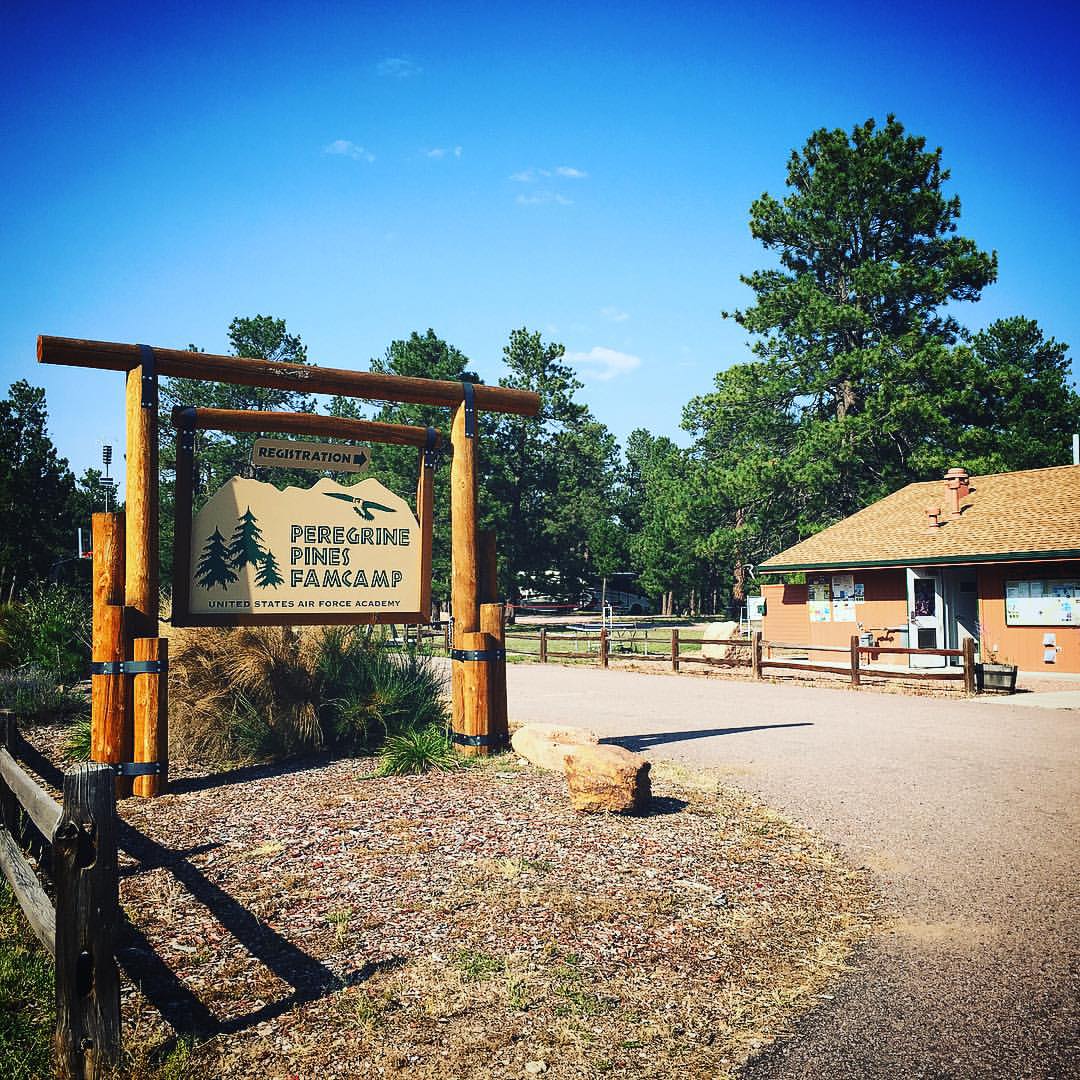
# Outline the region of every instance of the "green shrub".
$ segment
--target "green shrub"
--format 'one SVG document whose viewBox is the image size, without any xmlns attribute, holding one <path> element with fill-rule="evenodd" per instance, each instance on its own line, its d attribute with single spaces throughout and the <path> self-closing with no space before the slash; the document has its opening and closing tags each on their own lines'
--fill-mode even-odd
<svg viewBox="0 0 1080 1080">
<path fill-rule="evenodd" d="M 91 638 L 91 602 L 88 592 L 53 583 L 41 583 L 31 588 L 13 610 L 4 614 L 4 632 L 7 637 L 6 651 L 12 666 L 30 665 L 50 675 L 56 683 L 71 683 L 86 677 L 89 669 Z"/>
<path fill-rule="evenodd" d="M 303 634 L 288 628 L 186 631 L 171 638 L 170 727 L 177 761 L 186 756 L 205 764 L 232 764 L 240 761 L 278 759 L 327 745 L 352 752 L 371 751 L 387 736 L 411 729 L 447 723 L 441 676 L 428 657 L 412 650 L 397 651 L 385 648 L 367 629 L 335 627 Z"/>
<path fill-rule="evenodd" d="M 380 776 L 401 775 L 417 775 L 433 770 L 447 771 L 456 767 L 459 762 L 444 728 L 434 725 L 429 725 L 390 735 L 378 752 L 379 762 L 377 771 Z"/>
<path fill-rule="evenodd" d="M 92 741 L 91 716 L 87 713 L 77 717 L 71 726 L 64 743 L 64 753 L 69 760 L 76 762 L 86 762 L 90 760 Z"/>
<path fill-rule="evenodd" d="M 52 674 L 28 666 L 12 671 L 0 671 L 0 708 L 11 709 L 19 719 L 39 721 L 64 718 L 85 711 L 88 705 L 85 695 L 76 691 L 58 686 Z"/>
</svg>

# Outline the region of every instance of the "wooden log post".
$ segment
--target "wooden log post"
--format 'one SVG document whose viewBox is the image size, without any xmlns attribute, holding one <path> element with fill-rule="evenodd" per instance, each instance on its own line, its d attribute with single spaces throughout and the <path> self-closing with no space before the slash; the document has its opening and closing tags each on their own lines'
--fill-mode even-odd
<svg viewBox="0 0 1080 1080">
<path fill-rule="evenodd" d="M 135 640 L 139 638 L 157 638 L 159 630 L 159 479 L 158 456 L 158 378 L 151 350 L 140 351 L 142 363 L 128 371 L 126 378 L 126 495 L 125 500 L 126 532 L 124 603 L 125 660 L 133 658 Z M 133 676 L 127 676 L 125 698 L 124 744 L 133 748 L 136 743 Z M 167 749 L 155 744 L 145 749 L 151 756 L 148 760 L 159 761 L 167 756 Z M 167 729 L 154 723 L 150 732 L 154 739 L 167 736 Z M 149 791 L 143 784 L 144 794 L 157 794 L 157 785 Z M 122 760 L 134 761 L 133 755 Z"/>
<path fill-rule="evenodd" d="M 539 634 L 539 661 L 542 663 L 547 663 L 548 659 L 547 627 L 541 627 Z"/>
<path fill-rule="evenodd" d="M 505 652 L 504 608 L 501 602 L 481 603 L 480 613 L 481 631 L 491 639 L 496 655 L 489 663 L 490 675 L 490 724 L 491 750 L 505 749 L 509 744 L 506 669 Z"/>
<path fill-rule="evenodd" d="M 677 673 L 680 669 L 679 656 L 680 658 L 680 641 L 678 628 L 673 627 L 671 631 L 671 660 L 672 670 Z"/>
<path fill-rule="evenodd" d="M 465 641 L 480 640 L 480 580 L 477 523 L 477 418 L 471 400 L 465 400 L 454 410 L 451 428 L 452 459 L 450 483 L 451 493 L 453 650 L 486 651 L 487 645 L 467 645 Z M 486 756 L 490 751 L 488 729 L 490 690 L 490 669 L 487 663 L 474 663 L 455 658 L 452 663 L 452 735 L 466 755 Z"/>
<path fill-rule="evenodd" d="M 125 522 L 123 513 L 97 513 L 92 516 L 93 564 L 92 655 L 91 761 L 113 764 L 132 761 L 133 732 L 126 727 L 128 684 L 119 669 L 125 657 L 124 609 L 125 554 L 124 549 Z M 131 793 L 130 779 L 117 777 L 116 794 L 122 796 Z"/>
<path fill-rule="evenodd" d="M 964 693 L 970 695 L 976 693 L 975 648 L 975 638 L 967 637 L 963 643 L 963 675 Z"/>
<path fill-rule="evenodd" d="M 56 1054 L 62 1076 L 76 1080 L 95 1080 L 106 1077 L 119 1058 L 120 1043 L 120 1009 L 119 980 L 114 955 L 119 916 L 116 813 L 112 770 L 101 763 L 79 765 L 64 777 L 64 812 L 53 838 L 53 859 L 56 888 Z"/>
<path fill-rule="evenodd" d="M 860 666 L 860 639 L 858 635 L 852 635 L 850 639 L 850 674 L 852 687 L 861 685 Z"/>
<path fill-rule="evenodd" d="M 496 647 L 494 640 L 489 634 L 480 632 L 466 632 L 457 637 L 460 643 L 457 647 L 467 657 L 454 662 L 461 670 L 462 696 L 464 709 L 460 728 L 455 725 L 454 736 L 459 752 L 466 756 L 488 756 L 493 750 L 490 691 L 492 683 L 489 657 Z M 469 654 L 478 654 L 474 660 Z"/>
<path fill-rule="evenodd" d="M 167 697 L 168 639 L 152 637 L 134 639 L 134 663 L 140 667 L 158 667 L 158 671 L 139 671 L 133 678 L 134 742 L 134 763 L 157 763 L 159 772 L 135 777 L 133 784 L 134 795 L 150 797 L 163 793 L 167 785 L 168 763 L 168 728 Z"/>
<path fill-rule="evenodd" d="M 608 631 L 606 627 L 602 627 L 600 632 L 599 641 L 599 660 L 601 668 L 608 668 L 609 664 L 609 646 Z"/>
<path fill-rule="evenodd" d="M 751 645 L 751 660 L 752 678 L 760 680 L 762 677 L 762 631 L 754 631 L 752 636 Z"/>
</svg>

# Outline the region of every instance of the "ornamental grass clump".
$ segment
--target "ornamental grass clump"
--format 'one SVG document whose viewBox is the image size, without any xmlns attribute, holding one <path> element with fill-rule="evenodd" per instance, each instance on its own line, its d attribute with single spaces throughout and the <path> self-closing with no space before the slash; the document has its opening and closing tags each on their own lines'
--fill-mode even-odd
<svg viewBox="0 0 1080 1080">
<path fill-rule="evenodd" d="M 371 752 L 389 736 L 448 722 L 441 676 L 427 657 L 412 650 L 389 649 L 367 629 L 334 627 L 301 632 L 291 628 L 251 627 L 232 630 L 185 631 L 172 638 L 171 727 L 176 760 L 186 757 L 201 764 L 222 765 L 244 761 L 278 759 L 326 747 L 352 752 Z"/>
<path fill-rule="evenodd" d="M 458 766 L 460 762 L 452 747 L 445 728 L 433 724 L 422 728 L 411 729 L 395 735 L 390 735 L 378 752 L 379 761 L 377 773 L 381 776 L 419 775 L 433 770 L 448 771 Z"/>
</svg>

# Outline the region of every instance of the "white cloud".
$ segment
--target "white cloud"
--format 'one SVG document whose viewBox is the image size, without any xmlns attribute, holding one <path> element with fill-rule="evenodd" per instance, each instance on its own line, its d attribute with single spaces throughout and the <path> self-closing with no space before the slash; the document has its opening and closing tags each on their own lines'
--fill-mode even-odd
<svg viewBox="0 0 1080 1080">
<path fill-rule="evenodd" d="M 534 205 L 552 203 L 560 205 L 572 205 L 572 200 L 559 193 L 550 191 L 538 191 L 529 195 L 523 194 L 519 194 L 515 201 L 520 205 Z"/>
<path fill-rule="evenodd" d="M 629 314 L 614 306 L 607 306 L 600 309 L 600 315 L 607 320 L 612 322 L 619 323 L 626 321 L 630 318 Z"/>
<path fill-rule="evenodd" d="M 330 155 L 344 156 L 356 160 L 362 160 L 370 163 L 375 160 L 375 155 L 363 147 L 349 140 L 337 139 L 325 146 L 323 152 Z"/>
<path fill-rule="evenodd" d="M 420 74 L 422 70 L 420 66 L 410 59 L 403 57 L 386 57 L 376 65 L 376 72 L 381 76 L 393 78 L 404 79 Z"/>
<path fill-rule="evenodd" d="M 531 183 L 537 180 L 555 177 L 575 179 L 586 179 L 589 173 L 569 166 L 559 166 L 553 170 L 542 168 L 530 167 L 511 174 L 510 179 L 515 182 L 526 183 Z"/>
<path fill-rule="evenodd" d="M 595 346 L 588 352 L 566 352 L 565 359 L 582 368 L 584 375 L 590 376 L 597 381 L 606 381 L 621 375 L 628 374 L 641 366 L 641 359 L 637 356 L 601 346 Z"/>
<path fill-rule="evenodd" d="M 426 157 L 434 159 L 441 159 L 449 157 L 460 159 L 462 155 L 462 147 L 459 145 L 452 147 L 437 147 L 424 151 Z"/>
</svg>

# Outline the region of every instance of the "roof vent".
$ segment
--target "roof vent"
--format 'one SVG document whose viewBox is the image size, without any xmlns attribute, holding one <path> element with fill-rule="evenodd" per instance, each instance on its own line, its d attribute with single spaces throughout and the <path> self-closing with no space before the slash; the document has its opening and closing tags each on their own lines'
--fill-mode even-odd
<svg viewBox="0 0 1080 1080">
<path fill-rule="evenodd" d="M 950 518 L 956 520 L 961 517 L 963 501 L 967 498 L 970 492 L 970 478 L 967 470 L 959 467 L 948 470 L 945 476 L 946 499 Z"/>
<path fill-rule="evenodd" d="M 926 508 L 927 519 L 928 518 L 927 528 L 929 532 L 934 533 L 942 524 L 939 520 L 942 511 L 940 507 L 934 506 L 930 506 Z"/>
</svg>

